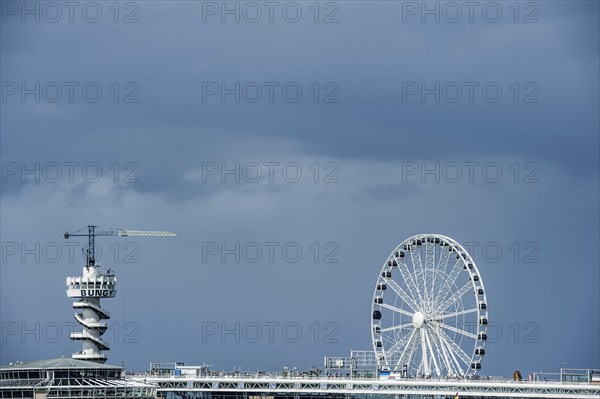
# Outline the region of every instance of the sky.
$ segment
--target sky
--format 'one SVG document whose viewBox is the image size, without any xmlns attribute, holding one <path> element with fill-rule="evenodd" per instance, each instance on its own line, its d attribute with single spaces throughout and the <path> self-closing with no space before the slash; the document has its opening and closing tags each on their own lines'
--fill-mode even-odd
<svg viewBox="0 0 600 399">
<path fill-rule="evenodd" d="M 67 356 L 81 347 L 67 338 L 75 322 L 64 278 L 81 274 L 83 240 L 63 240 L 63 234 L 89 225 L 177 232 L 174 238 L 98 237 L 101 265 L 116 271 L 119 294 L 102 305 L 111 312 L 109 363 L 145 370 L 151 361 L 205 363 L 216 369 L 266 369 L 322 367 L 324 356 L 347 356 L 350 350 L 372 349 L 370 322 L 373 290 L 386 257 L 402 240 L 419 233 L 446 234 L 469 248 L 487 288 L 490 334 L 482 373 L 509 377 L 513 370 L 557 372 L 561 367 L 600 368 L 599 137 L 599 4 L 594 1 L 453 2 L 363 1 L 227 2 L 180 1 L 0 2 L 0 138 L 1 174 L 0 363 Z"/>
</svg>

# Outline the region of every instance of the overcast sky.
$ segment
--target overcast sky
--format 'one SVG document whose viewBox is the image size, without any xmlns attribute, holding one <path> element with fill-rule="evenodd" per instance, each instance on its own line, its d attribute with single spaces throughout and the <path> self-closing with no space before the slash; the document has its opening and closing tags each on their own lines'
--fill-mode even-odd
<svg viewBox="0 0 600 399">
<path fill-rule="evenodd" d="M 459 3 L 414 2 L 370 1 L 246 3 L 193 1 L 77 2 L 70 8 L 61 3 L 1 1 L 0 27 L 2 188 L 1 193 L 1 363 L 56 357 L 78 351 L 81 344 L 67 340 L 74 312 L 65 293 L 65 277 L 81 274 L 83 240 L 65 242 L 61 234 L 92 224 L 143 230 L 166 230 L 178 233 L 176 238 L 98 238 L 103 253 L 98 263 L 117 271 L 118 297 L 102 303 L 111 313 L 109 362 L 140 370 L 153 361 L 205 362 L 224 369 L 322 366 L 323 355 L 347 355 L 350 349 L 371 349 L 370 316 L 373 289 L 383 262 L 399 242 L 419 232 L 441 233 L 469 246 L 488 290 L 491 339 L 484 362 L 484 374 L 509 376 L 511 372 L 556 371 L 561 367 L 600 368 L 599 149 L 599 6 L 593 1 L 478 2 L 471 9 Z M 256 325 L 261 326 L 262 337 L 253 340 Z"/>
</svg>

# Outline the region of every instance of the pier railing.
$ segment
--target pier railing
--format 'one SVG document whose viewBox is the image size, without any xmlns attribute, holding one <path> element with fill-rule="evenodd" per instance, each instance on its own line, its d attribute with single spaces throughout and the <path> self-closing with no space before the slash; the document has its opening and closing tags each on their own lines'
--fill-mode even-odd
<svg viewBox="0 0 600 399">
<path fill-rule="evenodd" d="M 580 382 L 550 381 L 515 381 L 507 379 L 420 379 L 414 378 L 390 379 L 320 376 L 297 376 L 240 374 L 207 375 L 197 376 L 183 375 L 179 376 L 143 373 L 127 376 L 133 380 L 157 385 L 158 396 L 169 397 L 169 393 L 190 398 L 202 397 L 202 393 L 223 394 L 274 395 L 302 394 L 306 397 L 316 397 L 345 395 L 351 397 L 355 395 L 363 397 L 374 395 L 378 397 L 396 397 L 401 394 L 417 397 L 452 396 L 459 392 L 461 397 L 520 398 L 556 398 L 583 399 L 600 397 L 600 384 Z"/>
<path fill-rule="evenodd" d="M 381 378 L 372 376 L 368 377 L 364 376 L 315 376 L 287 375 L 276 373 L 261 374 L 251 373 L 242 373 L 236 374 L 224 372 L 201 375 L 173 375 L 142 372 L 126 373 L 126 378 L 134 380 L 146 379 L 151 380 L 224 380 L 298 380 L 342 382 L 370 381 L 411 382 L 417 381 L 419 382 L 442 383 L 448 382 L 497 383 L 504 383 L 530 385 L 531 384 L 549 384 L 554 385 L 558 384 L 571 385 L 575 384 L 590 385 L 592 381 L 577 380 L 571 381 L 561 381 L 561 373 L 533 373 L 533 379 L 512 380 L 514 379 L 495 376 L 465 379 L 459 378 L 418 378 L 414 377 L 400 378 Z M 600 382 L 596 384 L 600 386 Z"/>
</svg>

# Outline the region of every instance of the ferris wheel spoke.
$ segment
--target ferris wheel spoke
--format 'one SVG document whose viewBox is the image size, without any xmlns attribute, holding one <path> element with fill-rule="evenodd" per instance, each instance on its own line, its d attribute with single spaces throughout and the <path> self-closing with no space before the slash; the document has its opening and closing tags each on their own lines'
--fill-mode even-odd
<svg viewBox="0 0 600 399">
<path fill-rule="evenodd" d="M 477 312 L 479 310 L 476 308 L 471 308 L 473 309 L 464 310 L 446 314 L 444 314 L 440 317 L 445 318 L 453 317 L 466 314 Z"/>
<path fill-rule="evenodd" d="M 442 375 L 441 374 L 436 357 L 436 352 L 434 352 L 432 347 L 431 342 L 429 335 L 429 333 L 425 330 L 427 329 L 421 329 L 424 330 L 423 335 L 425 336 L 430 355 L 436 372 L 437 377 L 438 376 Z"/>
<path fill-rule="evenodd" d="M 433 295 L 440 292 L 443 287 L 444 281 L 445 283 L 446 270 L 450 252 L 444 247 L 440 246 L 439 250 L 440 254 L 438 257 L 437 265 L 434 271 L 432 286 L 432 304 L 437 300 L 437 294 Z M 438 276 L 442 277 L 438 284 L 436 284 L 438 281 Z"/>
<path fill-rule="evenodd" d="M 437 269 L 440 271 L 445 273 L 446 271 L 449 258 L 450 251 L 445 247 L 439 247 L 441 248 L 440 253 L 441 251 L 441 254 L 438 260 L 438 264 Z"/>
<path fill-rule="evenodd" d="M 422 262 L 421 256 L 420 249 L 418 245 L 413 245 L 410 251 L 413 262 L 415 272 L 415 276 L 418 283 L 421 283 L 423 291 L 423 296 L 427 299 L 427 289 L 425 279 L 425 271 Z M 421 280 L 419 280 L 419 276 L 421 276 Z M 417 269 L 418 266 L 418 271 Z"/>
<path fill-rule="evenodd" d="M 414 337 L 415 339 L 416 330 L 413 330 L 410 335 L 409 338 L 404 346 L 404 348 L 401 353 L 396 364 L 396 368 L 400 365 L 402 360 L 409 349 L 412 350 L 413 342 Z"/>
<path fill-rule="evenodd" d="M 387 283 L 406 304 L 415 312 L 419 310 L 419 308 L 417 304 L 399 285 L 394 281 L 390 279 L 391 280 L 387 280 Z"/>
<path fill-rule="evenodd" d="M 439 364 L 439 372 L 438 374 L 440 378 L 448 376 L 451 370 L 447 368 L 446 360 L 443 355 L 436 335 L 432 333 L 430 336 L 431 342 L 435 349 L 435 353 Z"/>
<path fill-rule="evenodd" d="M 408 370 L 409 365 L 412 364 L 413 359 L 418 347 L 419 347 L 419 342 L 418 337 L 420 336 L 415 334 L 415 338 L 413 341 L 412 346 L 408 354 L 406 362 L 407 368 Z"/>
<path fill-rule="evenodd" d="M 431 240 L 426 240 L 425 248 L 426 258 L 426 282 L 428 282 L 430 286 L 429 291 L 429 303 L 433 303 L 434 298 L 435 272 L 436 271 L 435 264 L 435 253 L 436 255 L 435 247 L 436 249 L 435 242 L 430 242 Z M 427 281 L 429 277 L 429 281 Z"/>
<path fill-rule="evenodd" d="M 449 274 L 447 277 L 441 284 L 440 290 L 435 298 L 436 303 L 443 300 L 447 296 L 459 275 L 462 268 L 462 261 L 458 258 L 452 267 Z"/>
<path fill-rule="evenodd" d="M 388 355 L 390 356 L 400 351 L 412 337 L 414 335 L 414 331 L 410 334 L 408 334 L 403 337 L 399 340 L 394 343 L 388 350 L 384 350 L 384 353 L 387 357 Z"/>
<path fill-rule="evenodd" d="M 428 362 L 426 344 L 424 334 L 424 329 L 420 329 L 421 348 L 422 352 L 422 362 L 424 367 L 425 375 L 429 375 L 429 366 Z"/>
<path fill-rule="evenodd" d="M 381 334 L 381 340 L 384 345 L 390 344 L 391 345 L 395 345 L 393 344 L 397 343 L 397 339 L 396 335 L 390 334 Z"/>
<path fill-rule="evenodd" d="M 445 352 L 450 355 L 450 359 L 452 360 L 452 368 L 456 370 L 457 372 L 456 374 L 462 375 L 463 373 L 463 369 L 454 352 L 451 348 L 447 341 L 446 341 L 442 335 L 442 331 L 438 329 L 436 329 L 436 333 L 441 346 L 444 348 Z"/>
<path fill-rule="evenodd" d="M 438 326 L 457 333 L 461 334 L 465 336 L 473 339 L 477 339 L 477 335 L 449 325 L 442 323 L 436 323 Z"/>
<path fill-rule="evenodd" d="M 411 296 L 415 302 L 420 301 L 418 302 L 423 302 L 420 292 L 411 273 L 410 273 L 404 260 L 404 258 L 399 258 L 402 259 L 398 262 L 399 266 L 399 269 L 403 277 L 406 282 L 410 292 Z"/>
<path fill-rule="evenodd" d="M 439 347 L 439 353 L 441 361 L 444 365 L 447 375 L 451 375 L 456 374 L 454 364 L 446 346 L 442 341 L 438 332 L 437 333 L 437 328 L 432 328 L 433 332 L 432 331 L 433 341 L 438 349 Z"/>
<path fill-rule="evenodd" d="M 395 369 L 396 371 L 405 364 L 409 372 L 408 368 L 412 361 L 412 359 L 416 350 L 419 346 L 419 335 L 416 329 L 412 331 L 410 340 L 406 344 L 405 348 L 401 354 L 397 359 Z"/>
<path fill-rule="evenodd" d="M 435 346 L 440 357 L 444 364 L 448 374 L 455 374 L 454 366 L 449 357 L 447 351 L 445 347 L 434 328 L 430 328 L 432 332 L 432 338 Z"/>
<path fill-rule="evenodd" d="M 449 349 L 463 361 L 468 368 L 470 361 L 470 357 L 442 330 L 440 329 L 438 330 L 440 334 L 440 335 L 444 341 L 449 347 Z"/>
<path fill-rule="evenodd" d="M 430 242 L 428 241 L 430 240 L 426 240 L 425 244 L 426 264 L 426 268 L 433 270 L 435 266 L 435 244 Z"/>
<path fill-rule="evenodd" d="M 413 314 L 403 309 L 384 303 L 382 304 L 380 304 L 380 306 L 388 309 L 393 311 L 404 315 L 411 318 L 413 317 Z"/>
<path fill-rule="evenodd" d="M 462 268 L 462 263 L 461 259 L 457 259 L 452 269 L 450 274 L 446 280 L 435 299 L 436 303 L 440 301 L 445 299 L 455 282 Z"/>
<path fill-rule="evenodd" d="M 437 312 L 443 312 L 459 300 L 465 294 L 472 288 L 472 285 L 470 281 L 469 281 L 462 287 L 445 301 L 442 304 L 437 307 Z"/>
<path fill-rule="evenodd" d="M 413 326 L 413 325 L 412 321 L 411 323 L 406 323 L 395 326 L 382 329 L 381 330 L 382 333 L 393 331 L 395 330 L 408 328 Z"/>
</svg>

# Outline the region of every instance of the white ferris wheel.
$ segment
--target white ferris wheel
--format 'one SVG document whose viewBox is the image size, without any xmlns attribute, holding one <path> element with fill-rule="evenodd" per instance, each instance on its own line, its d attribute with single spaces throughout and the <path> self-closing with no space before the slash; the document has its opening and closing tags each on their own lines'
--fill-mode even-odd
<svg viewBox="0 0 600 399">
<path fill-rule="evenodd" d="M 406 377 L 410 376 L 428 378 L 458 378 L 472 376 L 480 370 L 486 344 L 488 319 L 486 293 L 481 276 L 472 258 L 462 246 L 451 238 L 437 234 L 418 234 L 403 241 L 389 256 L 382 268 L 376 284 L 372 305 L 371 327 L 373 344 L 379 370 L 383 372 L 397 373 Z"/>
</svg>

